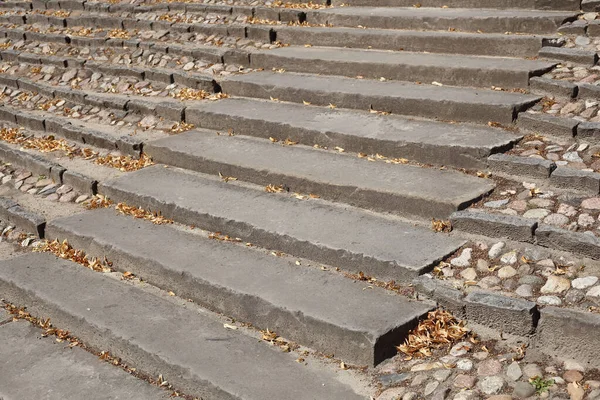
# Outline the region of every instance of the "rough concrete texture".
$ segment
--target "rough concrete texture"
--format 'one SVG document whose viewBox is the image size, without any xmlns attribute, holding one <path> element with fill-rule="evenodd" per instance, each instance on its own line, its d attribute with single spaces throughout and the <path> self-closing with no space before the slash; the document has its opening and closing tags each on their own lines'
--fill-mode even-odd
<svg viewBox="0 0 600 400">
<path fill-rule="evenodd" d="M 588 234 L 577 232 L 573 232 L 563 229 L 542 224 L 535 230 L 536 243 L 543 246 L 555 249 L 563 250 L 593 258 L 600 259 L 600 240 L 596 237 Z"/>
<path fill-rule="evenodd" d="M 554 64 L 547 61 L 535 61 L 515 59 L 504 59 L 480 57 L 470 57 L 463 55 L 447 55 L 441 58 L 437 54 L 402 52 L 392 52 L 379 50 L 343 49 L 333 51 L 329 48 L 282 47 L 278 49 L 263 51 L 255 51 L 250 54 L 251 67 L 267 69 L 271 65 L 277 65 L 287 71 L 304 72 L 353 77 L 359 75 L 368 78 L 378 79 L 382 77 L 397 80 L 431 82 L 435 81 L 445 84 L 459 86 L 476 86 L 480 87 L 493 86 L 506 87 L 517 86 L 522 87 L 528 85 L 529 77 L 543 74 L 552 68 Z"/>
<path fill-rule="evenodd" d="M 553 307 L 546 307 L 541 310 L 541 316 L 536 337 L 536 347 L 546 354 L 563 359 L 575 359 L 581 362 L 587 362 L 590 368 L 600 368 L 600 343 L 599 336 L 591 333 L 600 330 L 600 316 L 597 314 Z"/>
<path fill-rule="evenodd" d="M 450 217 L 453 227 L 457 230 L 499 238 L 505 238 L 513 240 L 529 242 L 533 240 L 535 229 L 538 223 L 534 220 L 516 216 L 493 214 L 466 210 L 453 213 Z"/>
<path fill-rule="evenodd" d="M 540 51 L 539 56 L 553 60 L 567 61 L 594 66 L 598 60 L 598 55 L 594 52 L 583 50 L 569 48 L 551 47 L 543 47 Z"/>
<path fill-rule="evenodd" d="M 553 186 L 560 187 L 567 189 L 576 190 L 592 194 L 598 194 L 600 191 L 600 173 L 588 171 L 583 171 L 573 168 L 566 168 L 558 168 L 554 170 L 550 178 L 550 181 Z"/>
<path fill-rule="evenodd" d="M 23 321 L 0 325 L 0 398 L 13 399 L 78 400 L 82 399 L 107 400 L 124 400 L 169 399 L 171 394 L 168 390 L 163 390 L 131 375 L 123 370 L 101 360 L 96 356 L 78 347 L 68 347 L 65 342 L 59 343 L 52 337 L 41 338 L 42 331 Z M 0 321 L 2 321 L 4 312 L 0 310 Z"/>
<path fill-rule="evenodd" d="M 488 159 L 489 167 L 494 171 L 509 175 L 522 176 L 541 179 L 548 178 L 557 165 L 552 162 L 547 160 L 502 154 L 492 154 Z"/>
<path fill-rule="evenodd" d="M 317 144 L 328 147 L 339 146 L 347 151 L 360 152 L 368 154 L 380 154 L 390 157 L 401 157 L 427 163 L 468 168 L 482 168 L 485 164 L 485 158 L 493 152 L 507 149 L 520 137 L 506 132 L 469 124 L 443 124 L 432 121 L 410 119 L 393 115 L 378 115 L 363 111 L 355 111 L 304 106 L 300 104 L 266 101 L 250 99 L 235 98 L 188 107 L 185 114 L 186 120 L 200 127 L 221 130 L 231 129 L 237 134 L 256 136 L 265 138 L 274 137 L 281 140 L 288 138 L 310 146 Z"/>
<path fill-rule="evenodd" d="M 370 108 L 399 114 L 464 121 L 511 123 L 518 113 L 539 100 L 536 96 L 488 90 L 430 85 L 421 85 L 405 82 L 388 82 L 359 80 L 341 77 L 328 77 L 290 73 L 261 72 L 253 74 L 232 76 L 222 80 L 221 85 L 226 93 L 240 96 L 266 98 L 277 98 L 283 101 L 301 102 L 306 101 L 316 105 L 327 105 L 332 103 L 340 107 L 366 110 Z"/>
<path fill-rule="evenodd" d="M 160 210 L 167 217 L 211 231 L 219 231 L 270 249 L 277 249 L 287 253 L 342 267 L 353 272 L 359 271 L 382 278 L 401 280 L 411 279 L 429 268 L 462 245 L 463 241 L 436 234 L 428 229 L 415 227 L 410 224 L 357 210 L 350 207 L 337 207 L 318 200 L 302 201 L 283 195 L 276 195 L 240 186 L 233 182 L 221 182 L 216 178 L 158 165 L 143 169 L 102 185 L 100 191 L 115 200 L 135 204 L 147 209 Z"/>
<path fill-rule="evenodd" d="M 418 51 L 447 54 L 451 53 L 496 56 L 523 57 L 537 56 L 542 46 L 542 37 L 525 35 L 507 35 L 503 33 L 483 33 L 475 35 L 469 33 L 453 32 L 419 31 L 410 31 L 379 29 L 357 29 L 341 27 L 315 27 L 308 30 L 303 27 L 285 26 L 278 26 L 276 32 L 276 38 L 282 42 L 298 45 L 309 43 L 315 46 L 366 48 L 389 50 L 395 50 L 402 48 L 407 51 Z"/>
<path fill-rule="evenodd" d="M 496 10 L 477 8 L 466 9 L 448 8 L 438 8 L 412 7 L 364 7 L 358 8 L 348 7 L 317 10 L 307 12 L 307 21 L 317 23 L 329 23 L 336 26 L 355 26 L 360 25 L 371 28 L 419 30 L 434 30 L 441 31 L 453 28 L 459 31 L 482 31 L 490 33 L 518 32 L 523 33 L 555 33 L 557 28 L 565 22 L 575 20 L 578 14 L 574 12 L 565 12 L 530 10 Z"/>
<path fill-rule="evenodd" d="M 521 113 L 518 117 L 517 123 L 520 128 L 538 133 L 543 133 L 555 136 L 571 138 L 577 133 L 577 127 L 580 122 L 574 119 L 568 118 L 562 118 L 545 114 L 537 114 Z"/>
<path fill-rule="evenodd" d="M 522 299 L 512 298 L 494 293 L 482 291 L 476 291 L 467 295 L 464 300 L 465 304 L 465 312 L 467 320 L 472 320 L 505 333 L 509 333 L 519 335 L 527 335 L 533 333 L 539 318 L 539 314 L 535 303 Z"/>
<path fill-rule="evenodd" d="M 547 93 L 553 96 L 559 97 L 570 98 L 576 98 L 578 91 L 578 86 L 570 82 L 565 81 L 555 80 L 543 77 L 532 77 L 529 81 L 530 85 L 530 89 L 535 93 L 541 92 L 542 93 Z"/>
<path fill-rule="evenodd" d="M 262 185 L 282 185 L 291 192 L 312 193 L 329 200 L 342 202 L 359 207 L 409 216 L 445 218 L 453 212 L 463 208 L 490 192 L 494 187 L 492 181 L 453 172 L 406 165 L 397 165 L 380 162 L 369 162 L 356 156 L 316 150 L 312 147 L 275 145 L 268 140 L 240 136 L 216 135 L 214 131 L 195 130 L 148 143 L 144 150 L 156 162 L 214 175 L 233 176 L 240 180 Z"/>
<path fill-rule="evenodd" d="M 336 274 L 328 273 L 312 267 L 295 265 L 293 260 L 280 258 L 240 246 L 225 246 L 221 243 L 168 227 L 117 215 L 114 210 L 102 210 L 53 221 L 47 231 L 51 238 L 66 239 L 76 248 L 85 250 L 90 255 L 109 258 L 120 271 L 131 271 L 150 283 L 191 299 L 209 308 L 264 329 L 268 328 L 295 341 L 359 365 L 372 365 L 396 353 L 394 345 L 402 342 L 406 333 L 431 307 L 376 289 L 364 290 L 364 286 Z"/>
<path fill-rule="evenodd" d="M 284 398 L 309 399 L 319 398 L 338 399 L 362 399 L 344 385 L 337 382 L 335 376 L 319 374 L 294 360 L 293 356 L 234 330 L 228 330 L 220 323 L 211 318 L 75 264 L 44 253 L 34 253 L 3 262 L 0 268 L 0 289 L 7 300 L 17 304 L 28 304 L 32 314 L 51 318 L 56 325 L 68 330 L 94 348 L 105 350 L 141 371 L 154 376 L 161 374 L 165 380 L 194 396 L 221 399 L 231 399 L 241 396 L 248 399 Z M 264 377 L 277 376 L 277 384 L 265 385 Z"/>
</svg>

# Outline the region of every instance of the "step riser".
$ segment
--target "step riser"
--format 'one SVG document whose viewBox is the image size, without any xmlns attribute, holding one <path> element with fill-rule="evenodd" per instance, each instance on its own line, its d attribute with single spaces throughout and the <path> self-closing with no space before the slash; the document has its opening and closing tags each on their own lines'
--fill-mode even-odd
<svg viewBox="0 0 600 400">
<path fill-rule="evenodd" d="M 416 319 L 392 329 L 374 338 L 370 332 L 341 325 L 303 313 L 301 308 L 297 310 L 282 307 L 263 298 L 216 280 L 198 278 L 201 272 L 187 273 L 150 255 L 141 248 L 132 248 L 126 244 L 122 247 L 114 241 L 107 242 L 105 238 L 99 238 L 70 228 L 70 221 L 63 225 L 59 219 L 48 227 L 48 237 L 66 239 L 75 248 L 84 250 L 91 257 L 107 258 L 113 263 L 113 267 L 122 272 L 129 271 L 140 277 L 145 281 L 160 288 L 173 291 L 183 298 L 188 298 L 211 310 L 254 325 L 262 329 L 269 329 L 289 339 L 325 353 L 333 353 L 337 357 L 354 364 L 372 366 L 396 354 L 395 345 L 403 341 L 407 333 L 416 323 Z M 310 280 L 314 274 L 299 274 L 297 278 Z M 267 280 L 272 268 L 266 266 L 262 272 Z M 165 238 L 174 233 L 170 228 L 164 228 Z M 332 290 L 340 290 L 341 285 L 331 285 Z M 195 238 L 202 247 L 203 238 Z M 339 281 L 336 277 L 331 277 L 333 282 Z M 247 252 L 250 258 L 257 255 Z M 295 271 L 286 270 L 293 276 Z M 281 283 L 275 278 L 274 284 Z M 285 269 L 289 267 L 275 264 Z M 234 246 L 223 243 L 222 246 Z M 212 271 L 206 272 L 211 277 Z M 423 314 L 428 310 L 423 308 Z"/>
<path fill-rule="evenodd" d="M 483 8 L 506 9 L 531 9 L 579 11 L 581 0 L 528 0 L 524 1 L 516 0 L 446 0 L 442 2 L 438 0 L 423 0 L 418 3 L 423 7 L 441 7 L 442 5 L 455 8 Z M 391 7 L 413 7 L 415 3 L 413 0 L 332 0 L 332 4 L 338 6 L 345 4 L 350 6 Z"/>
<path fill-rule="evenodd" d="M 394 114 L 407 115 L 446 120 L 465 121 L 485 123 L 492 121 L 509 124 L 513 122 L 519 112 L 525 110 L 535 103 L 525 104 L 518 106 L 488 104 L 480 103 L 462 103 L 458 100 L 454 102 L 433 99 L 393 98 L 384 96 L 362 95 L 351 93 L 306 90 L 298 87 L 289 87 L 285 88 L 262 85 L 252 82 L 224 80 L 221 85 L 225 93 L 236 96 L 260 98 L 264 99 L 275 98 L 284 101 L 300 103 L 305 101 L 315 105 L 325 106 L 332 104 L 342 108 L 365 110 L 374 109 L 374 110 L 390 112 Z"/>
<path fill-rule="evenodd" d="M 349 30 L 342 32 L 335 32 L 330 29 L 309 29 L 305 28 L 291 29 L 285 29 L 277 28 L 275 38 L 283 43 L 295 45 L 304 45 L 358 48 L 368 48 L 384 50 L 425 52 L 438 53 L 453 53 L 457 54 L 520 57 L 536 57 L 542 46 L 542 38 L 533 36 L 510 37 L 485 37 L 478 34 L 446 35 L 429 35 L 399 31 Z"/>
<path fill-rule="evenodd" d="M 195 171 L 211 175 L 221 174 L 235 177 L 239 180 L 263 186 L 284 184 L 291 192 L 316 194 L 327 200 L 349 204 L 354 206 L 380 212 L 388 212 L 414 219 L 447 218 L 452 212 L 462 209 L 479 200 L 478 198 L 456 205 L 432 199 L 415 197 L 398 193 L 379 192 L 363 188 L 353 186 L 331 185 L 327 183 L 311 181 L 301 177 L 250 168 L 242 166 L 223 163 L 216 160 L 204 158 L 200 155 L 195 156 L 172 150 L 166 147 L 150 143 L 144 146 L 144 152 L 150 156 L 155 162 Z"/>
<path fill-rule="evenodd" d="M 363 26 L 367 28 L 388 29 L 445 31 L 454 30 L 461 32 L 472 32 L 501 33 L 509 32 L 518 33 L 549 34 L 555 34 L 557 29 L 565 22 L 571 22 L 574 18 L 526 18 L 497 17 L 479 18 L 434 18 L 417 16 L 413 17 L 391 17 L 367 15 L 347 15 L 316 11 L 307 15 L 307 22 L 317 24 L 330 24 L 334 26 L 341 26 L 352 27 Z"/>
<path fill-rule="evenodd" d="M 374 62 L 352 62 L 321 60 L 307 60 L 299 58 L 280 57 L 275 54 L 263 53 L 257 53 L 251 55 L 251 67 L 256 68 L 263 68 L 267 70 L 273 68 L 282 68 L 286 71 L 327 75 L 333 75 L 353 77 L 362 76 L 366 78 L 377 79 L 382 77 L 389 79 L 414 82 L 418 81 L 428 83 L 435 81 L 444 84 L 458 86 L 485 87 L 496 86 L 506 88 L 528 88 L 530 76 L 539 76 L 551 69 L 529 71 L 488 70 L 473 68 L 458 68 L 448 67 L 442 68 L 434 66 L 399 64 L 395 65 L 381 64 Z"/>
<path fill-rule="evenodd" d="M 482 168 L 486 166 L 487 152 L 481 152 L 476 149 L 462 148 L 458 152 L 456 146 L 444 146 L 442 142 L 437 146 L 421 143 L 409 143 L 399 144 L 398 142 L 354 136 L 336 132 L 329 132 L 325 133 L 283 124 L 273 123 L 258 119 L 249 119 L 190 108 L 186 110 L 186 121 L 199 127 L 217 130 L 226 130 L 231 129 L 238 134 L 259 137 L 267 139 L 275 133 L 282 138 L 289 138 L 309 146 L 316 144 L 330 148 L 338 146 L 350 152 L 370 154 L 380 154 L 394 158 L 404 158 L 427 164 L 453 166 L 459 168 Z M 493 152 L 502 152 L 510 149 L 513 145 L 507 145 L 493 149 Z"/>
</svg>

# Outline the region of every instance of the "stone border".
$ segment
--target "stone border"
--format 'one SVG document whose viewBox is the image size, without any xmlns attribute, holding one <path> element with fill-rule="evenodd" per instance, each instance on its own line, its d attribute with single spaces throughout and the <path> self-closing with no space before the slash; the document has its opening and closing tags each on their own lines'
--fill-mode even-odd
<svg viewBox="0 0 600 400">
<path fill-rule="evenodd" d="M 549 356 L 576 359 L 589 364 L 593 368 L 600 368 L 600 334 L 600 315 L 571 309 L 548 306 L 541 308 L 532 301 L 500 295 L 494 292 L 479 290 L 466 294 L 459 290 L 451 288 L 431 276 L 424 275 L 413 279 L 413 285 L 418 293 L 433 299 L 440 306 L 471 322 L 497 330 L 504 333 L 530 337 L 535 349 Z"/>
</svg>

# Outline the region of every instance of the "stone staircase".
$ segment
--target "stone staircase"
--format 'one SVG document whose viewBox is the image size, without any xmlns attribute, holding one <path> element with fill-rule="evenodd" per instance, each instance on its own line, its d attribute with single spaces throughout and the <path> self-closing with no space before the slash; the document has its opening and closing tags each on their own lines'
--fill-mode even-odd
<svg viewBox="0 0 600 400">
<path fill-rule="evenodd" d="M 0 297 L 72 333 L 91 351 L 106 351 L 146 377 L 159 377 L 180 394 L 205 399 L 367 399 L 381 388 L 358 384 L 338 364 L 372 368 L 391 357 L 419 320 L 438 305 L 448 305 L 447 291 L 416 288 L 434 301 L 415 295 L 411 282 L 457 253 L 475 234 L 531 243 L 538 223 L 465 210 L 504 190 L 506 183 L 532 178 L 558 191 L 579 179 L 594 181 L 575 189 L 600 194 L 596 171 L 582 177 L 579 171 L 555 166 L 511 153 L 528 133 L 520 115 L 546 100 L 548 92 L 529 84 L 573 56 L 562 54 L 560 27 L 578 20 L 581 4 L 575 0 L 485 1 L 353 1 L 283 5 L 275 3 L 126 2 L 37 0 L 0 2 L 0 84 L 4 86 L 0 109 L 0 120 L 6 129 L 21 128 L 21 142 L 0 134 L 0 160 L 6 163 L 2 183 L 16 186 L 4 195 L 13 200 L 0 218 L 42 238 L 65 240 L 91 257 L 109 260 L 111 270 L 139 277 L 143 282 L 120 281 L 48 254 L 26 254 L 0 262 Z M 481 297 L 456 300 L 473 320 L 485 325 L 495 311 L 503 318 L 522 318 L 512 334 L 534 334 L 539 317 L 535 303 L 522 300 L 518 303 Z M 159 214 L 175 223 L 162 225 L 121 215 L 112 210 L 66 209 L 64 204 L 97 196 Z M 103 153 L 136 159 L 145 154 L 156 164 L 131 171 L 93 163 Z M 587 247 L 541 240 L 538 244 L 600 259 L 598 239 Z M 56 152 L 24 142 L 49 135 L 74 147 Z M 257 338 L 258 330 L 276 333 L 292 344 L 284 351 Z M 430 221 L 451 219 L 457 229 L 451 234 L 431 230 Z M 305 346 L 319 356 L 306 364 L 295 346 Z M 24 196 L 36 196 L 38 206 L 15 211 Z M 32 173 L 52 181 L 38 187 Z"/>
</svg>

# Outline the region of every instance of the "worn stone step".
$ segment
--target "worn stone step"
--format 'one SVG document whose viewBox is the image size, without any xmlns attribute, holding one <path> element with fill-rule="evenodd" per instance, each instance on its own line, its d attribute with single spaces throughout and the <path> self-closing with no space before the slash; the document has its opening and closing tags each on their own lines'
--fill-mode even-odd
<svg viewBox="0 0 600 400">
<path fill-rule="evenodd" d="M 395 346 L 403 341 L 408 331 L 431 307 L 382 290 L 363 290 L 367 286 L 337 274 L 327 272 L 315 267 L 295 264 L 293 260 L 273 256 L 260 251 L 208 239 L 177 229 L 117 215 L 114 210 L 101 210 L 52 221 L 47 234 L 51 238 L 66 239 L 76 248 L 85 250 L 88 255 L 108 258 L 119 271 L 131 271 L 147 282 L 191 299 L 207 308 L 264 329 L 268 328 L 289 339 L 354 364 L 372 366 L 395 354 Z"/>
<path fill-rule="evenodd" d="M 528 88 L 530 77 L 542 75 L 554 67 L 556 63 L 512 58 L 484 57 L 469 57 L 464 55 L 417 53 L 323 47 L 285 47 L 266 51 L 257 51 L 250 54 L 252 68 L 282 68 L 288 71 L 355 77 L 360 76 L 377 79 L 381 78 L 406 81 L 420 81 L 426 83 L 437 82 L 448 85 L 486 87 L 493 86 L 505 88 Z"/>
<path fill-rule="evenodd" d="M 311 23 L 353 27 L 362 26 L 368 28 L 415 30 L 452 30 L 473 32 L 502 33 L 508 32 L 523 33 L 549 33 L 554 34 L 563 23 L 572 21 L 577 18 L 578 12 L 566 12 L 531 10 L 520 10 L 510 9 L 506 10 L 473 8 L 441 8 L 415 7 L 411 5 L 410 7 L 339 7 L 322 10 L 311 10 L 306 13 L 306 21 Z"/>
<path fill-rule="evenodd" d="M 432 268 L 435 263 L 453 252 L 465 242 L 459 239 L 447 237 L 392 217 L 367 212 L 347 206 L 341 207 L 319 199 L 299 200 L 294 196 L 270 193 L 233 182 L 225 183 L 217 177 L 200 174 L 172 167 L 157 165 L 131 173 L 121 178 L 103 184 L 100 191 L 114 200 L 153 210 L 160 210 L 166 217 L 210 231 L 218 231 L 257 245 L 321 262 L 354 272 L 360 271 L 384 279 L 407 280 Z"/>
<path fill-rule="evenodd" d="M 393 115 L 378 115 L 364 111 L 310 107 L 294 103 L 278 102 L 240 98 L 231 98 L 186 108 L 185 115 L 186 121 L 198 127 L 227 131 L 231 129 L 237 134 L 267 138 L 273 137 L 280 140 L 290 139 L 309 146 L 317 145 L 330 148 L 339 147 L 351 152 L 382 155 L 394 158 L 404 158 L 423 163 L 469 168 L 482 168 L 486 166 L 486 156 L 509 149 L 521 137 L 502 130 L 465 124 L 449 124 L 430 121 L 411 119 Z"/>
<path fill-rule="evenodd" d="M 477 33 L 397 30 L 381 29 L 367 29 L 343 27 L 316 27 L 274 26 L 275 39 L 287 44 L 296 45 L 304 45 L 378 49 L 386 50 L 424 52 L 451 54 L 461 54 L 518 57 L 532 57 L 537 56 L 547 36 L 506 34 L 496 33 Z"/>
<path fill-rule="evenodd" d="M 169 391 L 161 389 L 133 376 L 117 367 L 98 359 L 98 357 L 78 347 L 71 348 L 51 337 L 41 337 L 43 331 L 24 321 L 0 324 L 0 397 L 6 399 L 39 399 L 58 400 L 87 398 L 101 400 L 124 398 L 135 400 L 166 400 L 172 398 Z M 0 323 L 7 320 L 9 314 L 0 309 Z"/>
<path fill-rule="evenodd" d="M 269 398 L 285 398 L 289 396 L 298 399 L 326 398 L 331 399 L 363 399 L 347 386 L 338 382 L 332 374 L 320 373 L 295 361 L 294 356 L 235 330 L 226 329 L 221 322 L 204 313 L 200 313 L 73 263 L 45 253 L 33 253 L 2 262 L 0 269 L 0 289 L 5 299 L 17 305 L 28 305 L 28 312 L 43 318 L 50 318 L 54 325 L 67 330 L 91 348 L 106 351 L 151 377 L 162 375 L 164 380 L 192 396 L 207 398 L 240 398 L 261 400 Z"/>
<path fill-rule="evenodd" d="M 481 8 L 486 9 L 490 8 L 497 9 L 530 9 L 553 10 L 566 10 L 579 11 L 581 0 L 442 0 L 423 0 L 418 3 L 423 7 L 441 7 L 445 6 L 459 8 Z M 342 4 L 353 6 L 386 7 L 411 7 L 415 5 L 414 0 L 332 0 L 332 4 L 340 6 Z"/>
<path fill-rule="evenodd" d="M 382 212 L 388 212 L 414 218 L 445 218 L 453 212 L 466 207 L 491 191 L 495 187 L 491 181 L 455 172 L 407 165 L 397 165 L 380 162 L 370 162 L 352 155 L 347 155 L 300 145 L 290 146 L 274 144 L 267 140 L 241 136 L 216 135 L 215 131 L 195 130 L 147 143 L 143 150 L 156 162 L 209 174 L 231 176 L 260 185 L 282 185 L 293 192 L 316 194 L 322 198 Z"/>
<path fill-rule="evenodd" d="M 540 96 L 477 89 L 417 84 L 404 82 L 364 80 L 341 77 L 327 77 L 307 74 L 263 72 L 224 78 L 221 83 L 224 92 L 233 95 L 260 98 L 277 98 L 282 101 L 307 102 L 318 105 L 334 104 L 339 107 L 366 110 L 371 109 L 399 114 L 460 121 L 512 123 L 518 112 L 526 109 L 540 100 Z"/>
</svg>

